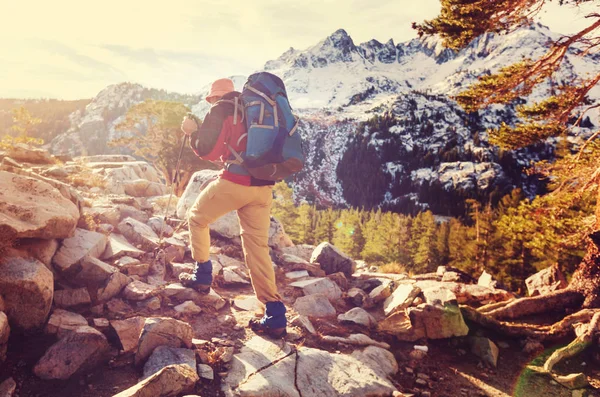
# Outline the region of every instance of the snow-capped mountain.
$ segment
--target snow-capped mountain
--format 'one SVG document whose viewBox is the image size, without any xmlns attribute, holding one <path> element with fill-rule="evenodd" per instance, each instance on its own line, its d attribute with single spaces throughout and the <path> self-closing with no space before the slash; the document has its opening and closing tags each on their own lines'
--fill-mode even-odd
<svg viewBox="0 0 600 397">
<path fill-rule="evenodd" d="M 523 187 L 532 196 L 538 187 L 522 172 L 533 160 L 552 157 L 552 144 L 511 153 L 500 153 L 488 144 L 486 129 L 515 121 L 515 110 L 509 106 L 493 106 L 476 114 L 467 115 L 450 98 L 483 75 L 527 58 L 538 59 L 549 47 L 550 43 L 560 37 L 541 25 L 535 24 L 504 35 L 486 33 L 460 52 L 445 49 L 438 38 L 414 39 L 404 43 L 370 41 L 356 45 L 346 31 L 340 30 L 306 50 L 289 49 L 277 59 L 266 63 L 263 69 L 279 76 L 284 80 L 292 106 L 302 118 L 300 132 L 306 140 L 307 168 L 295 178 L 294 188 L 298 199 L 322 205 L 353 205 L 371 208 L 379 206 L 402 211 L 414 211 L 429 208 L 439 213 L 451 212 L 452 203 L 470 197 L 486 200 L 496 198 L 516 187 Z M 106 142 L 118 136 L 114 128 L 130 106 L 150 97 L 157 99 L 161 96 L 186 103 L 201 118 L 209 108 L 203 98 L 209 87 L 204 87 L 198 96 L 180 96 L 129 84 L 110 86 L 99 94 L 82 114 L 73 114 L 71 130 L 51 143 L 54 151 L 78 154 L 84 150 L 95 153 L 108 150 Z M 553 86 L 577 77 L 584 78 L 600 69 L 600 54 L 582 55 L 575 47 L 569 51 L 555 80 L 541 85 L 526 101 L 535 101 L 547 96 Z M 585 123 L 588 127 L 600 125 L 598 114 L 591 114 Z M 244 76 L 234 76 L 234 83 L 239 90 L 245 81 Z M 600 98 L 600 86 L 589 94 L 594 100 Z M 583 128 L 576 133 L 584 137 L 590 131 Z"/>
</svg>

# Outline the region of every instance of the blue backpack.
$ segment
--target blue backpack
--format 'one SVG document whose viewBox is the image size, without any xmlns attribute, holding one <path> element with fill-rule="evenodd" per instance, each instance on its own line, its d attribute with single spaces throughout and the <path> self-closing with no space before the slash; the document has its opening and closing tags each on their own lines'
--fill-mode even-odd
<svg viewBox="0 0 600 397">
<path fill-rule="evenodd" d="M 297 131 L 299 119 L 293 115 L 284 84 L 280 78 L 268 72 L 262 72 L 251 75 L 244 86 L 240 99 L 245 111 L 244 118 L 247 129 L 247 144 L 245 153 L 240 154 L 233 151 L 235 157 L 248 171 L 251 175 L 258 179 L 276 181 L 282 180 L 302 169 L 305 161 L 300 134 Z"/>
</svg>

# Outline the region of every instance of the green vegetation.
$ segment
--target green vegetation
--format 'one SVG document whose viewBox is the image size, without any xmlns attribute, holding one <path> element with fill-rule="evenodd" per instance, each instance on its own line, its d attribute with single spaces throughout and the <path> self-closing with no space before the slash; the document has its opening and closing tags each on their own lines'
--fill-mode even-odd
<svg viewBox="0 0 600 397">
<path fill-rule="evenodd" d="M 291 189 L 284 181 L 275 186 L 275 197 L 272 214 L 282 221 L 288 234 L 296 244 L 317 244 L 323 241 L 329 241 L 354 258 L 366 260 L 370 265 L 380 265 L 386 271 L 420 273 L 433 272 L 441 265 L 452 266 L 465 271 L 476 277 L 485 269 L 514 291 L 524 291 L 524 281 L 527 277 L 548 266 L 558 262 L 567 274 L 572 274 L 586 252 L 581 243 L 587 229 L 580 227 L 592 218 L 595 202 L 593 195 L 587 194 L 574 199 L 572 195 L 547 195 L 531 201 L 524 200 L 520 190 L 516 190 L 502 199 L 496 209 L 489 205 L 483 206 L 475 200 L 467 200 L 469 215 L 463 219 L 453 218 L 436 219 L 430 211 L 411 216 L 389 212 L 348 209 L 337 210 L 331 209 L 320 210 L 305 203 L 295 207 Z"/>
</svg>

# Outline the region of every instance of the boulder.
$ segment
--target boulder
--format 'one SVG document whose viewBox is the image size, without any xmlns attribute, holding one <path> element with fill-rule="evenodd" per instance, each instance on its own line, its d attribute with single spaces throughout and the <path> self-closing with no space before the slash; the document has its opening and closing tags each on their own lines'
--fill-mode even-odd
<svg viewBox="0 0 600 397">
<path fill-rule="evenodd" d="M 26 252 L 32 257 L 41 262 L 52 271 L 52 259 L 57 251 L 59 246 L 58 240 L 54 239 L 23 239 L 19 241 L 17 248 Z"/>
<path fill-rule="evenodd" d="M 223 278 L 225 285 L 231 285 L 244 284 L 248 285 L 251 283 L 248 279 L 239 268 L 235 267 L 226 267 L 222 269 L 223 271 Z"/>
<path fill-rule="evenodd" d="M 392 295 L 387 298 L 384 303 L 384 312 L 387 317 L 394 312 L 405 309 L 411 305 L 414 300 L 419 294 L 422 290 L 420 288 L 412 284 L 402 284 L 394 291 Z"/>
<path fill-rule="evenodd" d="M 140 301 L 145 300 L 153 296 L 157 291 L 157 287 L 145 283 L 140 281 L 133 281 L 126 286 L 123 291 L 122 294 L 125 299 L 136 301 Z"/>
<path fill-rule="evenodd" d="M 54 292 L 54 302 L 56 306 L 63 308 L 67 308 L 90 304 L 91 304 L 92 300 L 87 288 L 84 287 L 76 289 L 68 289 L 58 290 Z"/>
<path fill-rule="evenodd" d="M 334 246 L 326 242 L 324 242 L 315 248 L 311 258 L 310 262 L 315 263 L 319 263 L 322 269 L 327 274 L 331 274 L 339 272 L 345 273 L 346 277 L 351 277 L 356 269 L 356 262 L 349 257 Z"/>
<path fill-rule="evenodd" d="M 139 317 L 134 317 L 124 320 L 114 320 L 110 322 L 110 326 L 114 329 L 119 339 L 121 345 L 121 349 L 123 353 L 133 352 L 137 349 L 141 332 L 145 324 L 145 318 L 137 316 Z"/>
<path fill-rule="evenodd" d="M 376 346 L 385 349 L 389 350 L 391 346 L 388 344 L 383 342 L 379 342 L 374 340 L 368 336 L 363 334 L 353 334 L 347 337 L 339 337 L 328 335 L 322 337 L 321 340 L 327 343 L 338 343 L 346 345 L 361 346 Z"/>
<path fill-rule="evenodd" d="M 145 379 L 153 375 L 169 365 L 188 365 L 192 370 L 196 369 L 196 355 L 194 350 L 164 346 L 158 346 L 152 353 L 148 360 L 145 364 L 143 370 L 143 375 L 142 379 Z"/>
<path fill-rule="evenodd" d="M 198 364 L 197 368 L 197 372 L 198 372 L 200 378 L 210 380 L 214 380 L 214 371 L 211 366 L 204 364 Z"/>
<path fill-rule="evenodd" d="M 264 305 L 254 296 L 246 298 L 236 298 L 233 303 L 235 307 L 240 310 L 246 311 L 257 312 L 263 310 Z"/>
<path fill-rule="evenodd" d="M 471 348 L 471 352 L 478 357 L 482 359 L 485 363 L 494 367 L 497 367 L 497 364 L 499 352 L 499 348 L 494 342 L 487 338 L 483 337 L 470 337 L 469 341 Z"/>
<path fill-rule="evenodd" d="M 164 233 L 164 237 L 170 237 L 174 234 L 174 229 L 170 225 L 165 222 L 163 218 L 159 217 L 153 217 L 148 220 L 148 224 L 154 231 L 159 237 L 162 231 L 163 235 Z"/>
<path fill-rule="evenodd" d="M 478 285 L 480 286 L 489 288 L 493 289 L 497 287 L 499 283 L 495 280 L 494 280 L 492 275 L 488 273 L 484 270 L 478 280 Z"/>
<path fill-rule="evenodd" d="M 557 264 L 554 265 L 535 274 L 526 279 L 526 285 L 530 296 L 544 295 L 567 287 L 567 282 L 562 272 Z"/>
<path fill-rule="evenodd" d="M 185 287 L 179 283 L 174 283 L 166 286 L 162 291 L 162 295 L 169 298 L 174 299 L 180 302 L 191 300 L 201 307 L 211 307 L 217 310 L 219 310 L 225 306 L 227 302 L 211 288 L 208 294 L 201 294 L 193 289 Z"/>
<path fill-rule="evenodd" d="M 193 174 L 183 194 L 179 200 L 177 206 L 177 215 L 179 219 L 186 219 L 188 210 L 192 207 L 200 193 L 206 185 L 217 178 L 219 174 L 219 171 L 211 170 L 202 170 Z"/>
<path fill-rule="evenodd" d="M 271 217 L 269 232 L 269 246 L 275 249 L 280 250 L 284 248 L 293 246 L 293 242 L 287 235 L 284 229 L 283 224 L 276 219 Z"/>
<path fill-rule="evenodd" d="M 17 385 L 14 379 L 12 377 L 7 379 L 0 384 L 0 396 L 5 397 L 13 397 L 14 394 L 16 390 Z"/>
<path fill-rule="evenodd" d="M 294 309 L 298 314 L 310 317 L 328 317 L 336 315 L 336 310 L 331 304 L 326 295 L 315 294 L 298 298 L 294 305 Z"/>
<path fill-rule="evenodd" d="M 87 256 L 98 258 L 104 253 L 108 240 L 107 236 L 104 234 L 77 228 L 73 237 L 63 240 L 61 247 L 53 258 L 53 263 L 56 269 L 61 272 L 66 273 L 72 272 L 71 268 L 74 265 L 79 264 L 82 259 Z"/>
<path fill-rule="evenodd" d="M 64 337 L 65 335 L 82 326 L 87 326 L 88 324 L 87 320 L 79 314 L 60 309 L 56 309 L 55 308 L 46 325 L 45 330 L 46 334 L 56 335 L 60 338 Z"/>
<path fill-rule="evenodd" d="M 125 218 L 118 226 L 118 230 L 129 241 L 138 246 L 143 250 L 147 251 L 151 251 L 158 248 L 159 238 L 149 225 L 147 225 L 132 218 Z"/>
<path fill-rule="evenodd" d="M 433 287 L 422 290 L 423 295 L 427 304 L 439 304 L 443 306 L 447 304 L 457 304 L 457 297 L 452 291 L 445 287 L 440 285 L 440 286 Z"/>
<path fill-rule="evenodd" d="M 151 182 L 145 179 L 138 179 L 130 181 L 123 181 L 123 187 L 125 194 L 135 197 L 145 197 L 162 196 L 168 193 L 168 188 L 164 184 L 155 182 Z"/>
<path fill-rule="evenodd" d="M 365 310 L 359 307 L 356 307 L 343 314 L 338 315 L 338 321 L 343 322 L 349 322 L 365 326 L 366 327 L 372 327 L 377 325 L 377 320 L 370 314 Z"/>
<path fill-rule="evenodd" d="M 334 302 L 340 299 L 342 295 L 342 292 L 339 286 L 328 278 L 317 278 L 315 279 L 311 279 L 299 281 L 290 284 L 291 287 L 301 288 L 304 294 L 307 295 L 320 294 L 326 296 L 330 301 Z"/>
<path fill-rule="evenodd" d="M 394 287 L 395 285 L 393 281 L 389 279 L 381 279 L 382 283 L 380 286 L 374 288 L 369 294 L 371 301 L 376 304 L 380 302 L 384 301 L 390 297 L 394 291 Z"/>
<path fill-rule="evenodd" d="M 67 199 L 56 189 L 48 183 L 35 179 L 18 175 L 0 170 L 0 185 L 3 189 L 0 193 L 0 234 L 4 239 L 25 238 L 60 239 L 69 237 L 75 228 L 80 216 L 78 207 Z"/>
<path fill-rule="evenodd" d="M 0 262 L 0 294 L 4 301 L 4 310 L 12 326 L 26 331 L 41 328 L 48 317 L 53 299 L 54 287 L 53 273 L 43 264 L 35 259 L 15 258 L 2 258 Z"/>
<path fill-rule="evenodd" d="M 14 160 L 25 163 L 34 164 L 53 164 L 54 160 L 49 152 L 45 150 L 38 148 L 32 147 L 26 144 L 21 143 L 17 143 L 12 145 L 8 151 L 8 156 Z"/>
<path fill-rule="evenodd" d="M 113 396 L 114 397 L 175 397 L 187 392 L 192 391 L 199 378 L 196 369 L 192 369 L 187 365 L 171 365 L 164 368 L 155 374 L 128 389 Z"/>
<path fill-rule="evenodd" d="M 316 247 L 311 245 L 303 244 L 299 244 L 301 245 L 297 245 L 286 247 L 280 249 L 282 253 L 295 256 L 300 258 L 305 261 L 310 262 L 313 253 Z"/>
<path fill-rule="evenodd" d="M 187 301 L 183 303 L 174 307 L 174 310 L 180 314 L 185 315 L 196 315 L 201 313 L 202 309 L 192 301 Z"/>
<path fill-rule="evenodd" d="M 195 268 L 195 264 L 193 263 L 181 263 L 169 262 L 168 264 L 173 278 L 178 279 L 179 275 L 183 273 L 193 273 L 193 272 Z"/>
<path fill-rule="evenodd" d="M 102 254 L 102 259 L 111 261 L 119 258 L 124 256 L 128 256 L 137 258 L 146 253 L 130 244 L 124 236 L 117 234 L 111 234 L 108 241 L 106 249 L 103 255 Z"/>
<path fill-rule="evenodd" d="M 105 283 L 109 279 L 111 275 L 119 271 L 116 267 L 110 265 L 96 258 L 89 256 L 85 256 L 80 263 L 81 270 L 79 271 L 73 280 L 77 284 L 85 286 L 99 286 Z"/>
<path fill-rule="evenodd" d="M 75 329 L 49 348 L 33 369 L 34 373 L 39 377 L 46 380 L 55 379 L 65 380 L 76 374 L 85 372 L 94 369 L 108 360 L 108 355 L 109 345 L 106 338 L 102 333 L 91 327 L 87 326 L 83 326 Z"/>
<path fill-rule="evenodd" d="M 331 397 L 344 396 L 390 396 L 396 389 L 388 378 L 397 372 L 399 366 L 391 353 L 378 347 L 370 346 L 363 350 L 358 350 L 349 355 L 343 354 L 335 354 L 313 348 L 299 347 L 296 352 L 290 352 L 289 345 L 252 338 L 233 359 L 231 369 L 224 381 L 227 392 L 235 390 L 236 394 L 247 396 L 288 396 L 292 397 L 309 396 Z M 324 369 L 315 371 L 315 368 Z"/>
<path fill-rule="evenodd" d="M 6 358 L 7 347 L 8 340 L 10 336 L 10 326 L 8 320 L 8 318 L 5 313 L 0 311 L 0 364 L 4 362 Z"/>
<path fill-rule="evenodd" d="M 362 307 L 368 307 L 371 305 L 371 301 L 369 297 L 362 289 L 358 288 L 351 288 L 348 292 L 348 297 L 355 306 Z"/>
<path fill-rule="evenodd" d="M 192 344 L 193 332 L 191 326 L 187 323 L 170 318 L 154 317 L 156 318 L 147 318 L 139 338 L 139 342 L 135 357 L 135 361 L 136 365 L 142 365 L 152 353 L 157 346 L 168 346 L 177 348 L 182 347 L 192 348 Z"/>
<path fill-rule="evenodd" d="M 115 272 L 107 279 L 105 283 L 97 292 L 96 297 L 96 301 L 101 302 L 107 301 L 111 299 L 120 294 L 123 290 L 132 280 L 131 278 L 119 272 Z"/>
<path fill-rule="evenodd" d="M 455 337 L 466 336 L 469 330 L 465 323 L 461 312 L 458 306 L 448 305 L 444 306 L 423 304 L 409 310 L 409 314 L 413 326 L 424 329 L 427 339 L 443 339 Z"/>
</svg>

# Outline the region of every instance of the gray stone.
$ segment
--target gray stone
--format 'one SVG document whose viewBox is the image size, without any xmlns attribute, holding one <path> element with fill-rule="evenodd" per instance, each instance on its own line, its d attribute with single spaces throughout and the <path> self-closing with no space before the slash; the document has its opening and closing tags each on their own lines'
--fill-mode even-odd
<svg viewBox="0 0 600 397">
<path fill-rule="evenodd" d="M 211 366 L 204 364 L 198 364 L 197 369 L 200 378 L 210 380 L 214 380 L 214 371 Z"/>
<path fill-rule="evenodd" d="M 130 217 L 123 220 L 118 226 L 119 232 L 130 242 L 139 246 L 142 250 L 151 251 L 158 247 L 159 238 L 151 227 Z"/>
<path fill-rule="evenodd" d="M 139 338 L 139 342 L 135 357 L 135 364 L 139 365 L 144 362 L 152 353 L 157 346 L 166 346 L 178 348 L 183 347 L 191 348 L 192 344 L 193 332 L 191 326 L 187 323 L 170 318 L 162 317 L 156 317 L 154 318 L 147 318 Z"/>
<path fill-rule="evenodd" d="M 107 235 L 77 228 L 73 237 L 63 240 L 61 247 L 53 258 L 53 263 L 56 269 L 62 272 L 68 272 L 74 264 L 79 264 L 82 259 L 87 256 L 98 258 L 105 252 L 107 241 Z"/>
<path fill-rule="evenodd" d="M 348 292 L 348 296 L 352 301 L 352 302 L 355 306 L 362 307 L 366 307 L 370 306 L 371 301 L 369 295 L 366 294 L 362 289 L 358 288 L 351 288 Z"/>
<path fill-rule="evenodd" d="M 363 334 L 353 334 L 348 337 L 338 337 L 327 335 L 322 337 L 322 341 L 329 343 L 338 343 L 357 346 L 376 346 L 385 349 L 390 349 L 390 345 L 386 343 L 376 341 L 372 339 L 368 336 Z"/>
<path fill-rule="evenodd" d="M 250 283 L 243 275 L 243 274 L 238 268 L 232 267 L 223 267 L 223 279 L 226 285 L 230 285 L 243 284 L 249 285 Z"/>
<path fill-rule="evenodd" d="M 494 367 L 497 367 L 498 356 L 499 354 L 499 349 L 496 344 L 489 339 L 484 337 L 470 337 L 469 340 L 471 348 L 471 352 L 481 359 L 486 363 Z"/>
<path fill-rule="evenodd" d="M 178 263 L 170 262 L 169 265 L 173 278 L 178 279 L 179 275 L 185 273 L 193 273 L 193 272 L 195 268 L 195 264 L 191 263 Z"/>
<path fill-rule="evenodd" d="M 320 294 L 326 296 L 330 301 L 334 302 L 340 299 L 342 295 L 342 292 L 339 286 L 334 282 L 327 278 L 318 278 L 314 279 L 310 279 L 296 282 L 290 284 L 290 286 L 300 288 L 302 289 L 305 295 L 309 295 Z"/>
<path fill-rule="evenodd" d="M 1 258 L 0 263 L 0 294 L 4 302 L 4 311 L 8 318 L 11 325 L 22 330 L 32 330 L 42 328 L 48 316 L 53 299 L 54 289 L 53 275 L 47 267 L 37 260 L 20 258 Z"/>
<path fill-rule="evenodd" d="M 292 320 L 292 324 L 299 327 L 302 327 L 312 334 L 316 334 L 316 330 L 308 317 L 304 315 L 299 315 Z"/>
<path fill-rule="evenodd" d="M 309 277 L 309 275 L 308 271 L 304 270 L 300 270 L 300 271 L 287 272 L 285 275 L 287 279 L 296 280 L 305 278 Z"/>
<path fill-rule="evenodd" d="M 356 269 L 356 262 L 349 257 L 334 246 L 326 242 L 324 242 L 315 248 L 310 261 L 312 263 L 319 263 L 322 269 L 327 274 L 331 274 L 339 272 L 344 273 L 346 277 L 351 277 Z"/>
<path fill-rule="evenodd" d="M 164 368 L 155 374 L 128 389 L 113 396 L 114 397 L 152 397 L 156 396 L 167 397 L 175 397 L 187 392 L 192 391 L 199 378 L 195 368 L 191 370 L 188 365 L 171 365 Z"/>
<path fill-rule="evenodd" d="M 553 265 L 533 275 L 526 279 L 527 288 L 530 296 L 545 295 L 558 290 L 566 288 L 568 285 L 564 276 L 558 265 Z"/>
<path fill-rule="evenodd" d="M 488 273 L 484 270 L 478 280 L 478 285 L 484 287 L 485 287 L 493 289 L 497 287 L 498 283 L 496 280 L 494 280 L 492 275 Z"/>
<path fill-rule="evenodd" d="M 422 292 L 425 298 L 425 301 L 429 304 L 439 304 L 443 306 L 447 304 L 457 304 L 457 297 L 453 292 L 446 288 L 442 286 L 433 287 L 424 289 L 423 288 Z"/>
<path fill-rule="evenodd" d="M 391 296 L 386 299 L 384 303 L 384 312 L 386 316 L 388 316 L 396 311 L 402 310 L 410 306 L 414 300 L 419 294 L 422 290 L 420 288 L 412 284 L 403 284 L 396 289 Z"/>
<path fill-rule="evenodd" d="M 61 338 L 70 332 L 79 327 L 88 325 L 87 320 L 79 314 L 59 309 L 55 309 L 49 319 L 44 331 L 48 334 L 56 335 Z"/>
<path fill-rule="evenodd" d="M 377 325 L 376 319 L 364 309 L 356 307 L 343 314 L 338 315 L 338 321 L 343 322 L 350 322 L 368 327 L 372 327 Z"/>
<path fill-rule="evenodd" d="M 108 241 L 106 249 L 103 255 L 102 254 L 102 259 L 111 261 L 119 258 L 125 256 L 136 257 L 140 257 L 145 252 L 137 248 L 130 244 L 124 236 L 117 234 L 111 234 Z"/>
<path fill-rule="evenodd" d="M 196 355 L 194 350 L 170 347 L 166 346 L 158 346 L 152 353 L 148 360 L 145 364 L 143 370 L 143 375 L 142 379 L 145 379 L 153 375 L 169 365 L 187 365 L 192 369 L 196 369 Z"/>
<path fill-rule="evenodd" d="M 105 336 L 100 332 L 89 326 L 84 326 L 75 329 L 49 348 L 44 355 L 35 366 L 33 370 L 38 377 L 45 380 L 54 379 L 66 380 L 75 374 L 86 372 L 95 368 L 99 365 L 108 360 L 108 354 L 109 346 Z"/>
<path fill-rule="evenodd" d="M 328 317 L 336 315 L 336 310 L 331 304 L 326 296 L 318 294 L 314 294 L 298 298 L 294 304 L 294 308 L 297 313 L 303 315 L 310 317 Z"/>
<path fill-rule="evenodd" d="M 23 143 L 16 143 L 11 145 L 8 151 L 8 156 L 13 159 L 17 161 L 32 164 L 50 164 L 54 163 L 54 160 L 49 152 L 45 150 L 39 148 L 33 147 Z"/>
</svg>

